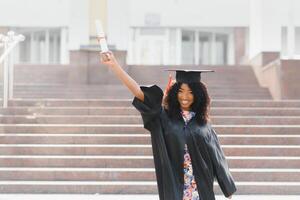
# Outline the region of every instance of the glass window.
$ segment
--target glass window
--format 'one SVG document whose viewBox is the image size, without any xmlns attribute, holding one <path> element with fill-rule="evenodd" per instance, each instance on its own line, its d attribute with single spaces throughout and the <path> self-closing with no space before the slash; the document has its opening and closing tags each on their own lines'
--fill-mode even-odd
<svg viewBox="0 0 300 200">
<path fill-rule="evenodd" d="M 199 34 L 199 64 L 203 64 L 207 65 L 211 63 L 210 61 L 211 59 L 211 47 L 212 35 L 211 33 L 201 32 Z"/>
<path fill-rule="evenodd" d="M 46 64 L 51 63 L 60 63 L 61 39 L 60 32 L 62 31 L 59 29 L 47 29 L 43 30 L 39 29 L 40 30 L 30 29 L 26 29 L 22 30 L 17 30 L 18 33 L 22 34 L 26 37 L 25 41 L 20 43 L 18 55 L 19 55 L 19 62 L 24 63 L 42 63 Z"/>
<path fill-rule="evenodd" d="M 26 39 L 23 42 L 19 43 L 18 48 L 19 46 L 19 62 L 24 62 L 22 63 L 30 61 L 30 51 L 31 47 L 30 49 L 31 39 L 30 34 L 22 34 L 24 35 Z"/>
<path fill-rule="evenodd" d="M 295 53 L 296 55 L 300 55 L 300 27 L 296 27 L 295 30 Z"/>
<path fill-rule="evenodd" d="M 134 31 L 135 36 L 135 40 L 133 43 L 133 52 L 130 53 L 132 58 L 131 63 L 135 64 L 156 65 L 165 64 L 165 60 L 164 57 L 166 50 L 166 30 L 163 28 L 137 28 L 138 31 Z"/>
<path fill-rule="evenodd" d="M 178 40 L 177 42 L 177 37 L 176 33 L 177 35 L 176 29 L 170 29 L 169 34 L 169 57 L 168 61 L 169 60 L 168 64 L 176 64 L 177 50 Z"/>
<path fill-rule="evenodd" d="M 57 63 L 60 59 L 60 50 L 61 52 L 60 45 L 60 34 L 57 32 L 51 32 L 49 38 L 49 63 Z"/>
<path fill-rule="evenodd" d="M 195 40 L 195 36 L 194 31 L 182 31 L 182 64 L 194 64 Z"/>
<path fill-rule="evenodd" d="M 34 33 L 35 40 L 35 44 L 34 48 L 35 48 L 33 52 L 34 52 L 36 56 L 35 57 L 35 63 L 46 63 L 46 50 L 45 37 L 45 33 L 43 32 L 38 32 Z"/>
<path fill-rule="evenodd" d="M 287 48 L 287 27 L 282 27 L 281 30 L 281 42 L 282 40 L 281 44 L 282 48 L 281 46 L 281 55 L 283 56 L 287 56 L 288 53 Z"/>
<path fill-rule="evenodd" d="M 164 45 L 163 47 L 164 41 L 160 38 L 158 36 L 158 38 L 154 36 L 155 37 L 143 37 L 141 40 L 141 47 L 140 56 L 142 63 L 140 64 L 154 65 L 158 65 L 163 64 L 163 51 Z"/>
<path fill-rule="evenodd" d="M 228 35 L 224 34 L 216 34 L 216 58 L 215 63 L 218 65 L 222 65 L 227 64 L 227 51 Z"/>
</svg>

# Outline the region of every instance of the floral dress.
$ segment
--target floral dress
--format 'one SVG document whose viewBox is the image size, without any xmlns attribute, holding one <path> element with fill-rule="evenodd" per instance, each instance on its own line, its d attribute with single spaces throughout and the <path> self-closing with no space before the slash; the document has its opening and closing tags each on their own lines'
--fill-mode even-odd
<svg viewBox="0 0 300 200">
<path fill-rule="evenodd" d="M 197 188 L 197 186 L 194 175 L 193 174 L 193 169 L 190 155 L 188 151 L 187 145 L 185 143 L 184 154 L 184 183 L 183 200 L 199 200 L 199 196 Z M 195 112 L 183 111 L 181 112 L 186 125 L 195 115 Z"/>
</svg>

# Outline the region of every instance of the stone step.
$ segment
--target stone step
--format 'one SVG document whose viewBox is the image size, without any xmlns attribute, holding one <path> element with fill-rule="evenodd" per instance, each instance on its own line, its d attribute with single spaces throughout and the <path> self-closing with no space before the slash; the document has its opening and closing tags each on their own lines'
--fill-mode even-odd
<svg viewBox="0 0 300 200">
<path fill-rule="evenodd" d="M 23 108 L 20 107 L 16 108 L 8 108 L 6 109 L 0 108 L 0 114 L 5 115 L 139 115 L 139 112 L 135 108 L 131 107 L 33 107 Z M 212 107 L 210 113 L 213 116 L 273 116 L 300 116 L 300 108 L 291 108 L 293 107 L 285 108 L 270 107 L 266 108 L 258 107 L 253 108 L 249 107 Z"/>
<path fill-rule="evenodd" d="M 13 193 L 17 194 L 19 193 L 24 194 L 28 193 L 39 194 L 51 193 L 56 194 L 124 194 L 157 194 L 157 189 L 156 182 L 152 181 L 143 181 L 131 182 L 119 181 L 114 182 L 102 181 L 104 182 L 98 181 L 93 182 L 91 181 L 76 181 L 78 182 L 72 181 L 0 181 L 0 193 Z M 256 194 L 291 195 L 296 195 L 300 194 L 300 182 L 236 182 L 238 189 L 235 195 L 244 194 Z M 215 194 L 221 195 L 222 193 L 216 182 L 214 188 Z"/>
<path fill-rule="evenodd" d="M 48 106 L 55 107 L 81 107 L 85 106 L 98 107 L 110 107 L 115 106 L 124 107 L 131 106 L 132 98 L 128 99 L 118 99 L 90 99 L 89 100 L 85 99 L 46 99 L 18 99 L 10 100 L 9 103 L 10 106 L 23 106 L 30 107 L 35 106 L 50 107 Z M 300 108 L 300 100 L 284 100 L 280 101 L 266 100 L 255 99 L 257 100 L 222 100 L 212 99 L 212 107 L 281 107 L 279 108 L 287 107 L 291 107 Z"/>
<path fill-rule="evenodd" d="M 213 124 L 236 124 L 263 125 L 295 125 L 300 124 L 300 116 L 284 116 L 286 117 L 278 116 L 211 116 L 212 125 Z"/>
<path fill-rule="evenodd" d="M 138 115 L 79 115 L 81 116 L 73 115 L 6 115 L 4 116 L 0 116 L 0 123 L 5 124 L 48 124 L 46 123 L 53 124 L 142 124 L 142 118 Z M 218 124 L 225 124 L 264 125 L 295 125 L 300 124 L 300 116 L 287 116 L 283 118 L 282 116 L 211 116 L 212 123 L 217 125 Z"/>
<path fill-rule="evenodd" d="M 120 84 L 110 85 L 105 84 L 99 85 L 79 85 L 71 86 L 66 84 L 50 85 L 43 85 L 39 84 L 31 85 L 24 85 L 14 84 L 14 91 L 20 92 L 21 91 L 31 91 L 35 92 L 42 91 L 56 91 L 77 92 L 81 91 L 85 92 L 110 91 L 114 90 L 115 91 L 128 91 L 128 90 L 124 85 Z M 210 81 L 210 84 L 207 84 L 208 90 L 211 91 L 233 90 L 244 91 L 265 91 L 268 89 L 260 87 L 257 83 L 249 83 L 233 84 L 233 82 L 221 82 L 221 80 L 218 84 L 216 81 Z M 166 84 L 160 83 L 159 83 L 155 85 L 159 85 L 163 90 L 166 86 Z M 139 84 L 142 86 L 149 86 L 155 84 L 153 81 L 151 84 Z M 1 84 L 0 87 L 0 92 L 4 91 L 2 90 L 3 86 Z"/>
<path fill-rule="evenodd" d="M 211 102 L 212 107 L 261 107 L 265 108 L 269 107 L 288 108 L 288 107 L 299 108 L 300 106 L 300 100 L 283 100 L 279 101 L 271 100 L 262 100 L 258 99 L 252 100 L 240 100 L 226 99 L 220 100 L 222 99 L 216 99 Z"/>
<path fill-rule="evenodd" d="M 38 115 L 36 114 L 43 115 L 139 115 L 139 113 L 135 108 L 131 107 L 63 107 L 28 107 L 26 108 L 20 107 L 16 108 L 8 108 L 6 109 L 0 108 L 0 114 L 7 115 L 11 114 L 12 115 Z"/>
<path fill-rule="evenodd" d="M 155 175 L 154 168 L 110 168 L 112 169 L 104 168 L 0 168 L 0 181 L 156 181 L 156 177 Z M 264 182 L 268 181 L 281 182 L 300 182 L 300 169 L 234 169 L 234 168 L 230 170 L 232 174 L 235 181 L 249 181 Z"/>
<path fill-rule="evenodd" d="M 49 96 L 51 97 L 68 95 L 81 97 L 84 99 L 89 96 L 100 97 L 100 99 L 102 94 L 105 97 L 109 96 L 114 97 L 130 97 L 133 95 L 127 89 L 121 90 L 108 90 L 110 89 L 103 90 L 99 89 L 95 90 L 80 90 L 76 91 L 62 90 L 56 90 L 40 89 L 35 91 L 33 90 L 28 90 L 24 89 L 22 90 L 14 90 L 14 97 L 24 97 L 33 96 L 31 97 L 40 96 Z M 208 89 L 208 91 L 209 95 L 214 97 L 219 96 L 228 96 L 232 95 L 233 97 L 237 97 L 239 93 L 240 95 L 239 99 L 243 97 L 241 96 L 249 96 L 253 97 L 251 99 L 255 97 L 261 97 L 259 96 L 270 97 L 267 99 L 271 100 L 272 99 L 268 90 L 260 89 L 257 88 L 253 89 L 242 89 L 244 88 L 239 89 L 231 88 L 231 86 L 227 87 L 214 89 Z M 0 95 L 3 95 L 2 91 L 0 91 Z"/>
<path fill-rule="evenodd" d="M 100 134 L 130 134 L 134 133 L 139 134 L 144 134 L 149 132 L 143 128 L 143 125 L 135 124 L 15 124 L 0 124 L 0 133 L 6 133 L 4 134 L 15 133 L 36 133 L 59 134 Z M 265 134 L 278 135 L 283 134 L 296 135 L 300 135 L 300 125 L 213 125 L 216 131 L 221 134 L 250 134 L 261 135 Z"/>
<path fill-rule="evenodd" d="M 105 84 L 101 85 L 79 85 L 73 86 L 61 84 L 55 85 L 24 85 L 14 84 L 14 91 L 22 91 L 26 90 L 33 91 L 47 90 L 52 91 L 83 91 L 96 91 L 94 92 L 101 91 L 111 90 L 118 91 L 128 91 L 128 90 L 125 86 L 121 84 L 109 85 Z M 240 84 L 238 85 L 209 85 L 207 86 L 209 90 L 220 90 L 220 91 L 225 89 L 232 90 L 238 90 L 243 91 L 248 90 L 250 91 L 255 90 L 253 91 L 260 90 L 266 90 L 266 88 L 259 87 L 257 84 Z M 0 88 L 1 93 L 3 85 L 1 83 Z M 162 90 L 166 86 L 162 85 L 161 85 Z"/>
<path fill-rule="evenodd" d="M 60 85 L 55 88 L 45 87 L 37 86 L 39 87 L 14 87 L 14 94 L 19 95 L 28 95 L 26 94 L 33 95 L 43 94 L 58 95 L 67 94 L 74 95 L 87 94 L 85 95 L 91 94 L 95 94 L 100 95 L 104 93 L 109 94 L 112 96 L 125 95 L 130 95 L 130 91 L 124 86 L 117 87 L 108 85 L 108 86 L 91 87 L 81 88 L 69 87 L 65 85 Z M 226 94 L 230 93 L 230 94 L 234 95 L 238 93 L 242 94 L 246 94 L 258 95 L 262 94 L 270 96 L 268 89 L 257 86 L 252 84 L 250 85 L 246 85 L 236 86 L 231 83 L 228 84 L 223 82 L 218 84 L 212 83 L 208 87 L 208 91 L 210 95 L 221 94 Z M 160 85 L 163 91 L 167 85 Z M 0 94 L 4 93 L 3 92 L 2 87 L 0 87 Z"/>
<path fill-rule="evenodd" d="M 153 168 L 154 166 L 153 157 L 151 156 L 86 156 L 49 156 L 41 155 L 35 156 L 29 155 L 0 155 L 0 167 L 68 167 L 81 168 L 85 167 L 96 168 Z M 300 168 L 300 157 L 277 157 L 268 157 L 234 156 L 227 156 L 226 158 L 230 168 L 296 168 Z"/>
<path fill-rule="evenodd" d="M 58 83 L 46 83 L 26 82 L 25 83 L 19 82 L 15 82 L 14 84 L 14 88 L 60 88 L 65 85 L 65 88 L 84 89 L 88 89 L 95 88 L 95 89 L 99 88 L 99 89 L 108 87 L 117 89 L 120 88 L 124 88 L 126 87 L 120 83 L 122 82 L 105 83 L 107 84 L 99 83 L 84 84 L 78 83 L 79 84 L 65 83 L 64 82 Z M 235 87 L 249 87 L 249 88 L 253 87 L 257 87 L 258 85 L 256 81 L 255 81 L 251 83 L 241 83 L 238 85 L 232 85 Z M 203 76 L 203 80 L 207 80 L 220 81 L 220 77 L 216 76 L 215 77 L 205 78 Z M 252 80 L 256 80 L 255 76 L 251 77 L 250 78 L 248 73 L 253 73 L 252 69 L 247 72 L 243 75 L 248 75 L 247 79 Z M 165 82 L 169 81 L 168 80 L 168 74 L 166 74 L 166 78 L 164 75 Z M 236 76 L 229 74 L 228 75 L 231 78 L 235 78 L 236 80 Z M 212 87 L 218 87 L 218 85 L 209 85 Z M 3 82 L 2 84 L 1 82 L 0 87 L 3 87 Z M 148 85 L 156 84 L 154 82 Z M 235 80 L 227 80 L 230 81 L 237 81 Z M 227 76 L 227 72 L 224 72 L 226 75 Z M 215 78 L 216 79 L 211 79 L 211 78 Z"/>
<path fill-rule="evenodd" d="M 86 97 L 93 97 L 103 99 L 105 96 L 105 98 L 112 97 L 110 98 L 117 97 L 127 98 L 131 98 L 134 96 L 127 90 L 106 90 L 84 91 L 60 91 L 42 90 L 42 89 L 38 91 L 25 90 L 19 91 L 14 91 L 14 98 L 23 97 L 28 97 L 32 96 L 32 98 L 37 97 L 43 96 L 44 97 L 68 97 L 65 99 L 69 99 L 69 97 L 76 97 L 86 99 Z M 223 89 L 218 89 L 210 90 L 208 91 L 210 96 L 213 97 L 228 97 L 228 99 L 232 99 L 232 97 L 234 97 L 238 99 L 244 99 L 243 96 L 246 96 L 251 98 L 252 99 L 256 96 L 258 100 L 261 97 L 268 97 L 266 98 L 270 100 L 272 99 L 270 94 L 268 90 L 263 90 L 257 89 L 249 90 L 225 88 Z M 3 94 L 1 91 L 0 93 L 1 97 Z"/>
<path fill-rule="evenodd" d="M 115 97 L 120 98 L 130 98 L 131 94 L 117 94 L 119 95 L 105 93 L 103 94 L 80 94 L 76 95 L 68 94 L 14 94 L 14 98 L 30 98 L 28 99 L 35 98 L 41 98 L 39 99 L 49 98 L 58 99 L 56 98 L 74 99 L 83 98 L 87 99 L 104 98 L 111 98 Z M 219 93 L 217 94 L 212 94 L 210 95 L 212 99 L 232 99 L 236 100 L 243 99 L 241 100 L 256 99 L 263 99 L 268 100 L 272 97 L 268 94 L 248 94 L 250 93 L 241 94 L 233 93 L 235 94 L 225 93 L 223 94 Z"/>
<path fill-rule="evenodd" d="M 216 107 L 211 109 L 211 115 L 225 115 L 244 116 L 299 116 L 300 112 L 300 109 L 298 108 L 274 108 L 270 107 L 266 108 L 250 108 L 246 107 L 242 108 L 243 107 L 227 108 Z"/>
<path fill-rule="evenodd" d="M 33 92 L 26 91 L 22 92 L 14 92 L 14 98 L 55 98 L 74 99 L 79 98 L 86 99 L 90 99 L 97 98 L 95 99 L 112 98 L 132 98 L 132 94 L 127 91 L 125 92 L 118 92 L 114 91 L 113 93 L 108 91 L 100 92 L 101 91 L 95 92 L 76 92 L 78 93 L 70 92 L 51 92 L 45 91 L 44 93 L 42 92 Z M 267 91 L 256 91 L 250 92 L 246 91 L 242 92 L 234 91 L 224 90 L 220 92 L 216 91 L 214 91 L 209 93 L 210 97 L 212 97 L 212 99 L 238 99 L 236 100 L 243 99 L 245 100 L 250 99 L 261 99 L 270 100 L 272 99 L 270 95 Z M 0 93 L 1 97 L 4 94 Z"/>
<path fill-rule="evenodd" d="M 0 144 L 151 144 L 151 139 L 149 134 L 28 134 L 30 133 L 22 134 L 0 134 Z M 237 135 L 238 134 L 231 135 L 227 134 L 225 135 L 219 134 L 218 137 L 221 144 L 226 145 L 300 145 L 300 135 L 290 135 L 286 134 L 282 135 Z"/>
<path fill-rule="evenodd" d="M 152 156 L 152 149 L 151 145 L 138 145 L 128 144 L 124 145 L 116 144 L 107 144 L 103 145 L 95 144 L 0 144 L 0 155 L 117 155 L 137 155 L 144 156 L 142 155 Z M 221 145 L 224 152 L 226 156 L 300 156 L 300 145 Z"/>
<path fill-rule="evenodd" d="M 114 96 L 122 95 L 126 95 L 131 96 L 130 91 L 126 88 L 118 90 L 114 89 L 115 90 L 108 89 L 110 88 L 100 89 L 88 89 L 84 90 L 68 89 L 45 89 L 41 88 L 33 89 L 29 88 L 31 89 L 20 89 L 14 90 L 14 94 L 19 95 L 37 95 L 41 94 L 42 95 L 46 94 L 53 95 L 61 95 L 65 94 L 74 95 L 91 95 L 95 94 L 96 95 L 100 95 L 103 93 L 107 93 L 111 95 L 114 93 L 112 92 L 117 92 L 117 94 L 119 94 Z M 261 95 L 270 95 L 268 90 L 258 88 L 248 89 L 241 88 L 237 89 L 229 86 L 228 87 L 218 88 L 208 88 L 208 91 L 210 95 L 214 95 L 221 94 L 221 95 L 231 93 L 232 95 L 236 95 L 233 93 L 243 94 L 247 95 L 247 94 L 256 96 L 256 95 L 260 96 Z M 0 89 L 0 94 L 4 94 L 3 93 Z"/>
</svg>

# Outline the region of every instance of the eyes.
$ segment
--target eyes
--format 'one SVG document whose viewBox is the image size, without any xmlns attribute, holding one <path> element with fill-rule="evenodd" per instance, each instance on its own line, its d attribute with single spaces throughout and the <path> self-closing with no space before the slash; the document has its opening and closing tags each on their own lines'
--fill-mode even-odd
<svg viewBox="0 0 300 200">
<path fill-rule="evenodd" d="M 178 94 L 181 95 L 193 95 L 192 89 L 186 84 L 184 83 L 179 87 Z"/>
<path fill-rule="evenodd" d="M 191 90 L 185 91 L 181 89 L 179 89 L 179 93 L 184 93 L 193 94 Z"/>
</svg>

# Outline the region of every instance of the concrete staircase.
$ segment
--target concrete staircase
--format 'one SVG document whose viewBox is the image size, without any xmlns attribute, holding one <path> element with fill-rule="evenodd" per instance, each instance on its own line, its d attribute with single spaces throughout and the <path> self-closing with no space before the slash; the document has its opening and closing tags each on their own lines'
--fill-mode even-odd
<svg viewBox="0 0 300 200">
<path fill-rule="evenodd" d="M 149 132 L 143 129 L 139 114 L 131 105 L 131 97 L 122 86 L 82 86 L 78 87 L 44 86 L 26 86 L 16 86 L 15 100 L 9 102 L 9 108 L 0 110 L 0 193 L 39 193 L 122 194 L 157 194 Z M 211 113 L 214 126 L 216 130 L 238 188 L 238 194 L 300 194 L 300 101 L 272 101 L 268 92 L 258 87 L 249 74 L 248 83 L 244 83 L 245 79 L 232 81 L 224 70 L 223 75 L 223 84 L 218 85 L 218 79 L 211 76 L 209 88 L 213 97 Z M 216 183 L 215 188 L 216 193 L 220 195 L 220 189 Z M 243 74 L 234 74 L 240 76 Z"/>
<path fill-rule="evenodd" d="M 122 85 L 16 85 L 14 88 L 14 97 L 18 99 L 33 99 L 42 99 L 46 98 L 57 99 L 57 98 L 62 99 L 111 99 L 113 98 L 124 99 L 132 98 L 131 94 L 127 92 L 129 91 Z M 256 88 L 259 86 L 247 85 L 236 85 L 232 84 L 229 88 L 227 84 L 218 86 L 210 85 L 209 84 L 210 94 L 214 99 L 256 99 L 254 98 L 263 99 L 271 99 L 270 95 L 267 89 L 261 88 Z M 159 85 L 164 89 L 165 84 L 160 82 Z M 144 85 L 152 85 L 150 84 L 141 84 Z M 3 92 L 0 92 L 1 97 Z"/>
</svg>

